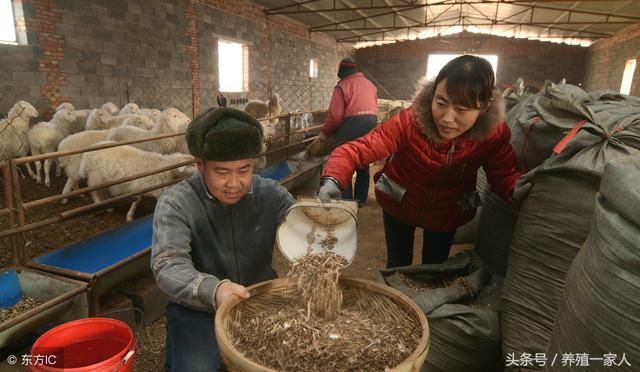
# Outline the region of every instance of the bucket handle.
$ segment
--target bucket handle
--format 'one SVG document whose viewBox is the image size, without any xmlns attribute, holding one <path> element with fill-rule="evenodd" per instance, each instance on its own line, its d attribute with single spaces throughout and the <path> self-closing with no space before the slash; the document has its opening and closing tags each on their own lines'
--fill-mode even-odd
<svg viewBox="0 0 640 372">
<path fill-rule="evenodd" d="M 119 364 L 113 369 L 113 372 L 118 371 L 122 366 L 126 364 L 129 359 L 135 354 L 135 350 L 137 345 L 138 339 L 135 335 L 137 334 L 134 330 L 134 342 L 132 348 L 125 355 L 121 360 Z M 133 310 L 141 315 L 141 322 L 137 329 L 138 333 L 143 328 L 144 320 L 144 312 L 140 309 L 136 307 L 129 307 L 131 308 L 118 309 L 106 312 L 100 315 L 106 315 L 120 312 L 129 310 Z"/>
<path fill-rule="evenodd" d="M 321 203 L 309 201 L 301 201 L 297 202 L 288 209 L 291 210 L 298 208 L 304 207 L 323 208 L 335 208 L 343 210 L 347 212 L 357 221 L 357 216 L 355 211 L 351 208 L 337 201 L 334 201 Z"/>
<path fill-rule="evenodd" d="M 130 349 L 121 360 L 119 364 L 113 370 L 113 372 L 115 372 L 117 371 L 124 366 L 127 362 L 135 353 L 135 349 Z"/>
</svg>

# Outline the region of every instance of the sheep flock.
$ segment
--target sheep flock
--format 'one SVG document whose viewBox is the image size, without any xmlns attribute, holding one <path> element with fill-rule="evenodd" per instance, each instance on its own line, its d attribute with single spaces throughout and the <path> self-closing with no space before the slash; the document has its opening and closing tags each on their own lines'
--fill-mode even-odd
<svg viewBox="0 0 640 372">
<path fill-rule="evenodd" d="M 193 157 L 189 153 L 184 135 L 178 135 L 185 132 L 191 121 L 187 115 L 172 107 L 161 110 L 154 108 L 141 108 L 135 103 L 127 103 L 121 108 L 109 101 L 96 108 L 78 109 L 68 102 L 60 104 L 49 121 L 34 122 L 40 116 L 35 107 L 25 101 L 18 101 L 10 110 L 6 118 L 0 120 L 0 161 L 28 156 L 65 152 L 63 154 L 40 160 L 24 163 L 28 175 L 38 183 L 51 187 L 51 170 L 55 169 L 56 176 L 67 176 L 61 195 L 69 194 L 83 185 L 91 187 L 127 177 L 131 177 L 153 170 L 192 161 Z M 170 171 L 150 175 L 90 192 L 93 203 L 99 203 L 108 198 L 134 193 L 168 181 L 186 177 L 196 172 L 195 166 L 178 166 Z M 264 136 L 267 141 L 275 135 L 282 111 L 281 101 L 278 94 L 273 94 L 268 101 L 250 100 L 243 109 L 257 118 L 262 125 Z M 291 129 L 302 129 L 312 124 L 313 119 L 310 113 L 296 113 L 291 113 Z M 131 221 L 140 197 L 136 197 L 127 214 L 127 221 Z M 263 156 L 255 161 L 258 169 L 266 167 L 266 157 Z M 147 192 L 141 196 L 158 197 L 164 188 Z M 94 150 L 90 148 L 106 145 L 110 147 Z M 126 141 L 137 141 L 134 143 L 117 145 Z M 169 136 L 164 138 L 150 139 L 158 136 Z M 66 203 L 67 197 L 60 201 Z M 32 162 L 35 166 L 35 171 L 31 166 Z"/>
</svg>

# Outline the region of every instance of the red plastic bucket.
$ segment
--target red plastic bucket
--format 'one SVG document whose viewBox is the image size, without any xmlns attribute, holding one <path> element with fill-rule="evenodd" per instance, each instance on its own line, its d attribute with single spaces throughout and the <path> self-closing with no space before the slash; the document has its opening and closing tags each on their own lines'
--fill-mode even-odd
<svg viewBox="0 0 640 372">
<path fill-rule="evenodd" d="M 50 330 L 38 338 L 32 347 L 31 352 L 30 371 L 48 372 L 69 371 L 86 372 L 111 371 L 130 372 L 134 359 L 135 339 L 132 330 L 127 324 L 117 320 L 108 318 L 88 318 L 65 323 Z"/>
</svg>

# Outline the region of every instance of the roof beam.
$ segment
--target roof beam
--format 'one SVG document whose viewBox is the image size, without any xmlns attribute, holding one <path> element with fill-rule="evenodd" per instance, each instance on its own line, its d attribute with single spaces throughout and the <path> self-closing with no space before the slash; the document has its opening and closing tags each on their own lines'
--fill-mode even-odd
<svg viewBox="0 0 640 372">
<path fill-rule="evenodd" d="M 602 16 L 610 17 L 623 18 L 636 21 L 636 22 L 640 21 L 640 17 L 614 14 L 614 12 L 620 8 L 610 12 L 604 12 L 581 10 L 577 10 L 569 8 L 561 8 L 546 6 L 536 5 L 538 4 L 525 3 L 519 2 L 510 2 L 509 4 L 517 6 L 522 6 L 530 8 L 549 10 L 561 12 L 569 12 L 569 14 L 581 14 L 587 15 Z M 540 3 L 540 0 L 535 1 Z M 569 15 L 569 19 L 571 16 Z"/>
<path fill-rule="evenodd" d="M 632 2 L 632 0 L 628 0 L 630 1 L 627 1 L 620 6 L 616 8 L 611 11 L 612 13 L 615 12 L 624 7 Z M 589 25 L 588 25 L 576 31 L 579 33 L 581 31 L 583 31 L 590 27 Z M 569 36 L 571 36 L 575 35 L 575 33 L 574 33 Z"/>
<path fill-rule="evenodd" d="M 378 17 L 391 14 L 396 14 L 400 12 L 410 10 L 422 8 L 426 6 L 425 4 L 418 5 L 406 6 L 399 10 L 393 10 L 388 12 L 384 12 L 373 15 L 355 18 L 333 23 L 316 26 L 310 28 L 310 32 L 319 31 L 327 31 L 323 28 L 330 27 L 334 27 L 333 30 L 337 30 L 337 26 L 342 24 L 355 22 Z M 427 6 L 436 6 L 441 5 L 449 0 L 444 0 L 437 4 L 430 4 Z"/>
<path fill-rule="evenodd" d="M 556 25 L 589 25 L 612 24 L 633 24 L 637 22 L 628 21 L 610 22 L 578 21 L 564 21 L 560 22 L 556 21 L 551 21 L 547 22 L 541 21 L 533 21 L 521 22 L 507 21 L 503 19 L 494 22 L 493 20 L 475 16 L 464 16 L 464 18 L 483 20 L 485 22 L 473 23 L 478 26 L 488 26 L 493 25 L 497 26 L 506 25 L 518 25 L 529 26 L 550 27 Z M 419 23 L 406 26 L 375 26 L 353 27 L 346 29 L 334 29 L 312 30 L 319 32 L 332 32 L 355 31 L 383 30 L 400 30 L 407 27 L 416 28 L 420 28 L 432 26 L 442 26 L 463 25 L 459 22 L 454 24 L 444 22 L 461 19 L 458 15 L 438 20 L 434 19 L 426 23 Z M 577 31 L 579 30 L 565 29 L 571 31 Z M 608 33 L 601 33 L 604 35 L 611 35 Z"/>
<path fill-rule="evenodd" d="M 501 4 L 506 3 L 512 5 L 525 7 L 533 13 L 535 8 L 561 12 L 562 15 L 568 12 L 570 19 L 572 14 L 583 14 L 601 16 L 614 17 L 624 19 L 612 22 L 603 22 L 610 24 L 627 24 L 640 22 L 640 17 L 625 16 L 608 13 L 576 10 L 569 8 L 560 8 L 537 5 L 536 3 L 527 3 L 523 4 L 522 1 L 492 0 L 484 0 L 480 2 L 474 2 L 466 0 L 444 0 L 439 3 L 430 4 L 424 3 L 413 5 L 401 6 L 374 6 L 378 9 L 394 9 L 390 11 L 371 15 L 366 15 L 337 22 L 315 26 L 310 28 L 310 32 L 323 31 L 339 31 L 339 25 L 361 21 L 371 20 L 373 18 L 393 14 L 395 19 L 402 12 L 426 7 L 445 6 L 449 6 L 448 10 L 455 5 L 461 6 L 468 5 L 481 14 L 474 5 L 481 4 L 494 3 Z M 357 10 L 360 14 L 361 7 L 356 8 L 338 8 L 333 10 L 340 11 Z M 564 24 L 603 24 L 596 22 L 585 22 L 581 23 L 571 22 L 557 22 Z M 554 24 L 554 22 L 547 22 L 538 24 L 545 25 Z M 410 27 L 420 27 L 420 25 L 414 25 Z M 504 18 L 510 18 L 516 14 Z M 322 12 L 327 10 L 316 10 Z M 597 2 L 603 0 L 593 0 Z M 372 7 L 367 8 L 372 10 Z"/>
</svg>

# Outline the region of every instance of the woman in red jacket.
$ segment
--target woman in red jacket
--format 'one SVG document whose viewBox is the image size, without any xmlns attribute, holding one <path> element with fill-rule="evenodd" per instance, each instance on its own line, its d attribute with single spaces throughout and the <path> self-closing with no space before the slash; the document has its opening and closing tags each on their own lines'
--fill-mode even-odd
<svg viewBox="0 0 640 372">
<path fill-rule="evenodd" d="M 341 188 L 349 182 L 354 170 L 387 157 L 385 167 L 374 176 L 376 199 L 382 207 L 387 249 L 387 267 L 412 265 L 415 227 L 424 228 L 422 256 L 422 263 L 440 263 L 447 259 L 456 229 L 474 217 L 479 200 L 476 190 L 477 170 L 483 166 L 492 190 L 508 202 L 513 202 L 511 195 L 521 173 L 516 167 L 516 158 L 510 143 L 510 132 L 504 120 L 504 105 L 501 95 L 495 87 L 495 77 L 490 63 L 481 57 L 465 55 L 448 62 L 439 73 L 435 81 L 422 87 L 411 106 L 359 139 L 345 144 L 334 150 L 325 169 L 319 193 L 320 200 L 338 199 L 341 194 Z"/>
</svg>

